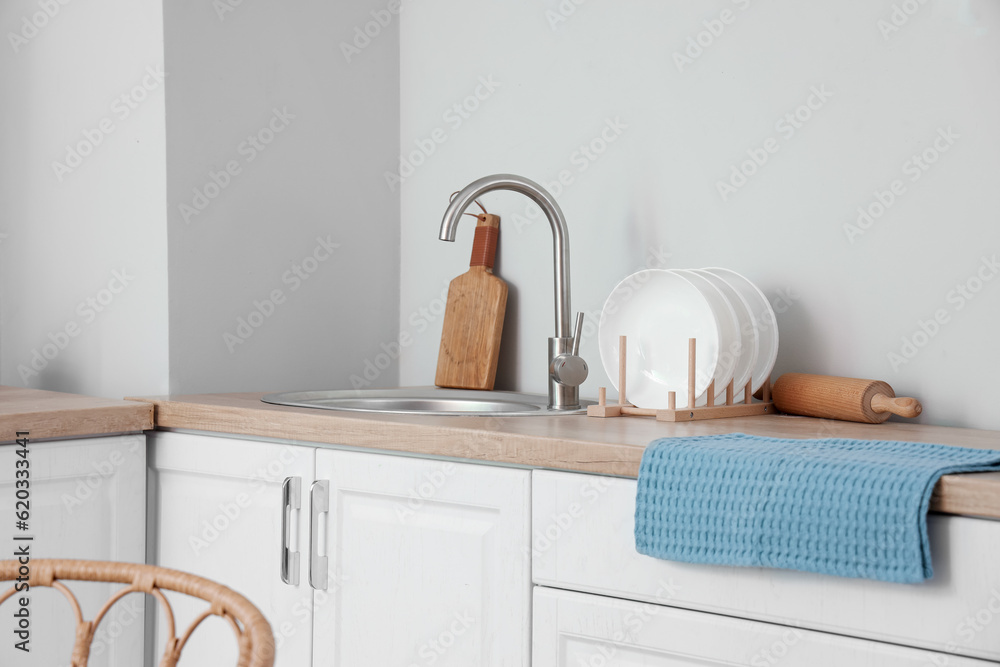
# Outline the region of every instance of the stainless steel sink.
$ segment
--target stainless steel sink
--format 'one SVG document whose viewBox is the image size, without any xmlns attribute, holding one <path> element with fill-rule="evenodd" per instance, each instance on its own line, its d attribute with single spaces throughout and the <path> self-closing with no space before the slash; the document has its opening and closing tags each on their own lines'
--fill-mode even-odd
<svg viewBox="0 0 1000 667">
<path fill-rule="evenodd" d="M 260 400 L 271 404 L 332 410 L 400 414 L 417 414 L 447 416 L 492 416 L 499 417 L 548 416 L 586 413 L 586 407 L 594 401 L 581 401 L 582 410 L 551 410 L 547 408 L 548 396 L 510 392 L 444 389 L 436 387 L 387 389 L 355 390 L 300 391 L 266 395 Z"/>
</svg>

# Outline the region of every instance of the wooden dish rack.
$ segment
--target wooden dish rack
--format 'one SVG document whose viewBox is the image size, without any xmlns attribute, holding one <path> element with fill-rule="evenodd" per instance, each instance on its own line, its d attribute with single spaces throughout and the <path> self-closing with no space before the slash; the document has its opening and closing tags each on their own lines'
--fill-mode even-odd
<svg viewBox="0 0 1000 667">
<path fill-rule="evenodd" d="M 657 421 L 680 422 L 771 414 L 776 413 L 771 397 L 770 376 L 766 379 L 761 388 L 762 401 L 754 402 L 752 394 L 752 377 L 742 389 L 743 399 L 741 403 L 734 403 L 734 383 L 731 379 L 726 389 L 726 402 L 722 405 L 715 405 L 715 380 L 711 381 L 706 393 L 707 405 L 696 408 L 695 378 L 696 358 L 696 338 L 688 338 L 687 408 L 676 408 L 676 392 L 668 391 L 666 409 L 640 408 L 628 402 L 626 394 L 626 348 L 627 336 L 619 336 L 619 395 L 617 404 L 607 404 L 606 387 L 599 387 L 598 404 L 589 406 L 586 414 L 591 417 L 604 418 L 628 416 L 654 416 Z"/>
</svg>

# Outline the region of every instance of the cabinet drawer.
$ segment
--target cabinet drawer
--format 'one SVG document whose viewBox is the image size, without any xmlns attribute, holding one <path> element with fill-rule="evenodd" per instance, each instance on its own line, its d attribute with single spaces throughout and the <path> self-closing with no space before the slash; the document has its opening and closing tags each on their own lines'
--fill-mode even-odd
<svg viewBox="0 0 1000 667">
<path fill-rule="evenodd" d="M 583 667 L 606 665 L 657 667 L 701 667 L 712 665 L 767 667 L 780 664 L 789 667 L 924 667 L 947 664 L 951 667 L 987 666 L 994 663 L 866 640 L 650 604 L 536 587 L 534 597 L 533 664 L 560 667 Z"/>
<path fill-rule="evenodd" d="M 742 617 L 1000 661 L 1000 522 L 973 518 L 932 515 L 929 522 L 935 577 L 924 584 L 896 584 L 781 570 L 698 565 L 661 560 L 637 554 L 633 543 L 636 480 L 539 470 L 533 474 L 533 510 L 532 541 L 533 581 L 538 584 Z"/>
</svg>

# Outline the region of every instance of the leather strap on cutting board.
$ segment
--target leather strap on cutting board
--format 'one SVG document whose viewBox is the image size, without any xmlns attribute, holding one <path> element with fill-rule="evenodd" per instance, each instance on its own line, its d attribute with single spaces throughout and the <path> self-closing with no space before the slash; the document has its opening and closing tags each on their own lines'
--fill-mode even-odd
<svg viewBox="0 0 1000 667">
<path fill-rule="evenodd" d="M 489 218 L 496 218 L 495 226 L 492 220 L 488 220 L 485 224 L 480 224 L 476 229 L 470 263 L 470 267 L 482 266 L 491 272 L 494 266 L 495 256 L 499 231 L 499 217 L 490 215 Z"/>
</svg>

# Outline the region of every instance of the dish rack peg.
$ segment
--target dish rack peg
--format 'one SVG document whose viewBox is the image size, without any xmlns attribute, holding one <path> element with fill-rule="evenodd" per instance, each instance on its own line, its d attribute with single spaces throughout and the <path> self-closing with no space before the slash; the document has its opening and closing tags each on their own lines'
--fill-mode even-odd
<svg viewBox="0 0 1000 667">
<path fill-rule="evenodd" d="M 735 388 L 732 380 L 727 384 L 725 404 L 715 405 L 715 380 L 711 380 L 706 393 L 706 406 L 696 407 L 696 371 L 697 347 L 695 338 L 688 339 L 687 397 L 688 407 L 677 410 L 676 405 L 676 391 L 667 392 L 667 409 L 639 408 L 628 402 L 626 394 L 626 376 L 627 336 L 619 336 L 619 394 L 617 404 L 608 405 L 605 387 L 598 387 L 598 404 L 589 406 L 587 412 L 590 417 L 605 418 L 627 416 L 654 416 L 657 421 L 677 422 L 774 414 L 775 410 L 771 397 L 770 376 L 765 380 L 761 388 L 762 401 L 753 401 L 752 376 L 743 387 L 743 403 L 734 403 Z"/>
</svg>

